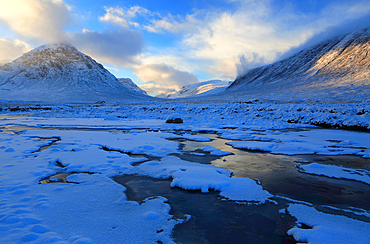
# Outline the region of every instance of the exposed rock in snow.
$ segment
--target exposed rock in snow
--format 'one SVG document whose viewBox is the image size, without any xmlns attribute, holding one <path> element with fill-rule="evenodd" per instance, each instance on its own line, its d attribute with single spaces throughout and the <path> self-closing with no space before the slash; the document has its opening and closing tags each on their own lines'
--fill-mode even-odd
<svg viewBox="0 0 370 244">
<path fill-rule="evenodd" d="M 370 28 L 363 30 L 356 30 L 349 34 L 340 36 L 323 42 L 311 48 L 302 51 L 284 60 L 268 65 L 250 70 L 247 74 L 235 80 L 226 90 L 225 95 L 236 97 L 242 96 L 247 97 L 286 100 L 308 99 L 329 100 L 352 100 L 359 101 L 367 99 L 370 86 L 370 57 L 368 54 L 370 50 Z"/>
<path fill-rule="evenodd" d="M 145 95 L 148 95 L 146 91 L 137 86 L 130 78 L 118 78 L 118 81 L 126 87 L 131 90 L 134 91 L 138 92 Z"/>
<path fill-rule="evenodd" d="M 211 95 L 217 94 L 225 90 L 229 83 L 228 81 L 215 80 L 212 80 L 208 81 L 191 84 L 186 86 L 184 86 L 178 91 L 158 94 L 157 97 L 164 98 L 180 98 L 198 95 L 206 96 Z"/>
<path fill-rule="evenodd" d="M 130 90 L 123 85 L 105 68 L 90 57 L 78 51 L 74 46 L 64 43 L 55 43 L 41 46 L 23 55 L 15 60 L 0 67 L 0 99 L 9 100 L 39 101 L 54 102 L 90 102 L 105 101 L 134 100 L 149 98 L 149 97 Z"/>
<path fill-rule="evenodd" d="M 183 119 L 182 119 L 180 114 L 172 114 L 168 116 L 166 120 L 166 123 L 171 123 L 178 124 L 183 123 Z"/>
</svg>

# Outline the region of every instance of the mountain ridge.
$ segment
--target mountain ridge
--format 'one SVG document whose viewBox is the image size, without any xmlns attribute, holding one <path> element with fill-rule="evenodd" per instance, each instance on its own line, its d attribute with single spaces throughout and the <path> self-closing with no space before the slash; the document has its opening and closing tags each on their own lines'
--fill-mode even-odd
<svg viewBox="0 0 370 244">
<path fill-rule="evenodd" d="M 350 95 L 353 96 L 357 94 L 363 97 L 366 93 L 358 91 L 363 87 L 368 91 L 370 84 L 370 28 L 360 30 L 356 30 L 348 34 L 344 34 L 322 42 L 312 47 L 299 52 L 286 59 L 267 65 L 250 70 L 243 76 L 236 79 L 226 90 L 224 95 L 235 95 L 272 98 L 275 94 L 278 98 L 281 90 L 280 99 L 283 94 L 291 93 L 292 98 L 294 92 L 302 94 L 302 98 L 309 99 L 310 94 L 315 99 L 325 96 L 325 89 L 337 97 Z M 303 89 L 307 89 L 308 93 L 304 93 Z"/>
<path fill-rule="evenodd" d="M 117 78 L 118 81 L 126 87 L 131 90 L 145 95 L 148 95 L 146 91 L 142 89 L 137 85 L 129 78 Z"/>
</svg>

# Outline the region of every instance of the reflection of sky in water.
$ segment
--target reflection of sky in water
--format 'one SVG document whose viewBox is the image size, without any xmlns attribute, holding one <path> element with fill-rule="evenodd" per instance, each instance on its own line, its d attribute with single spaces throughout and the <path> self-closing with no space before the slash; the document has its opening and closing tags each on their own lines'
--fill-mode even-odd
<svg viewBox="0 0 370 244">
<path fill-rule="evenodd" d="M 231 201 L 222 201 L 216 192 L 204 194 L 199 191 L 187 191 L 176 188 L 170 188 L 170 180 L 161 180 L 138 176 L 123 176 L 114 178 L 119 183 L 125 186 L 128 199 L 139 202 L 150 196 L 162 196 L 168 199 L 171 209 L 171 214 L 179 218 L 184 218 L 184 215 L 192 215 L 189 220 L 175 227 L 173 235 L 175 241 L 181 243 L 287 243 L 285 244 L 295 243 L 292 237 L 287 236 L 286 232 L 294 224 L 294 219 L 287 215 L 279 214 L 279 208 L 283 208 L 286 201 L 281 199 L 276 199 L 280 204 L 268 203 L 260 205 L 249 206 L 242 204 L 236 204 Z"/>
</svg>

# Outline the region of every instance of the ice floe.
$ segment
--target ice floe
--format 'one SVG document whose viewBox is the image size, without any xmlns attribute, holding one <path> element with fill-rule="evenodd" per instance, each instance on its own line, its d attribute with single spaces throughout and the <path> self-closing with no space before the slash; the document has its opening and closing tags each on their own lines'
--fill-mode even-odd
<svg viewBox="0 0 370 244">
<path fill-rule="evenodd" d="M 316 175 L 320 175 L 338 179 L 344 179 L 353 180 L 361 182 L 368 184 L 370 184 L 370 172 L 369 170 L 361 169 L 355 169 L 334 165 L 327 165 L 316 163 L 310 163 L 312 164 L 300 165 L 299 166 L 299 171 L 303 173 L 306 173 Z"/>
<path fill-rule="evenodd" d="M 208 145 L 201 149 L 201 150 L 205 152 L 209 152 L 212 155 L 218 156 L 222 156 L 231 155 L 232 153 L 225 151 L 223 151 L 219 149 L 209 145 Z"/>
<path fill-rule="evenodd" d="M 271 131 L 264 132 L 265 136 L 258 133 L 250 135 L 250 132 L 246 132 L 249 139 L 245 141 L 245 136 L 240 132 L 234 133 L 230 131 L 222 135 L 222 138 L 235 140 L 240 138 L 243 140 L 226 143 L 238 149 L 265 151 L 275 154 L 295 155 L 302 154 L 340 155 L 358 155 L 366 158 L 370 157 L 370 147 L 369 143 L 370 139 L 370 134 L 364 133 L 345 131 L 338 132 L 334 130 L 320 129 L 310 129 L 312 130 L 296 131 L 290 131 L 278 134 Z"/>
<path fill-rule="evenodd" d="M 324 213 L 317 211 L 314 207 L 298 204 L 290 204 L 288 208 L 289 213 L 296 218 L 298 225 L 288 231 L 288 234 L 293 236 L 295 240 L 301 243 L 323 244 L 332 243 L 340 244 L 355 243 L 367 243 L 370 237 L 370 223 L 360 221 L 343 216 Z M 302 226 L 303 223 L 306 226 Z"/>
<path fill-rule="evenodd" d="M 178 187 L 187 190 L 201 190 L 201 192 L 206 193 L 210 190 L 220 191 L 220 195 L 232 200 L 253 202 L 259 204 L 263 203 L 273 196 L 266 191 L 254 180 L 246 178 L 230 177 L 232 172 L 222 168 L 209 165 L 188 162 L 175 157 L 167 157 L 158 162 L 146 162 L 136 167 L 140 175 L 147 175 L 156 178 L 172 178 L 171 187 Z"/>
</svg>

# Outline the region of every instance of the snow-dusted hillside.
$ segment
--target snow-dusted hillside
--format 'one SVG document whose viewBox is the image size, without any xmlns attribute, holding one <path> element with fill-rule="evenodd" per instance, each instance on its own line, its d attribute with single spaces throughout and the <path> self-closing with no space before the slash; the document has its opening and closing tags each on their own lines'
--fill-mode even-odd
<svg viewBox="0 0 370 244">
<path fill-rule="evenodd" d="M 228 81 L 215 80 L 212 80 L 208 81 L 191 84 L 186 86 L 184 86 L 178 91 L 174 92 L 164 93 L 157 95 L 157 97 L 166 98 L 180 98 L 193 96 L 198 95 L 214 95 L 219 93 L 225 90 L 229 83 Z"/>
<path fill-rule="evenodd" d="M 131 100 L 144 99 L 149 97 L 131 91 L 123 85 L 105 68 L 90 57 L 78 51 L 74 46 L 64 43 L 55 43 L 41 46 L 23 55 L 10 63 L 0 66 L 0 99 L 7 100 L 39 101 L 54 102 L 87 102 L 108 101 Z"/>
<path fill-rule="evenodd" d="M 126 87 L 131 90 L 145 95 L 148 95 L 146 91 L 137 86 L 130 78 L 118 78 L 118 81 Z"/>
<path fill-rule="evenodd" d="M 284 60 L 268 65 L 250 70 L 247 74 L 235 80 L 227 89 L 225 95 L 233 97 L 247 97 L 286 100 L 332 100 L 359 101 L 368 99 L 368 95 L 370 90 L 370 28 L 363 30 L 357 30 L 349 34 L 340 36 L 320 43 L 313 47 L 302 51 Z"/>
</svg>

